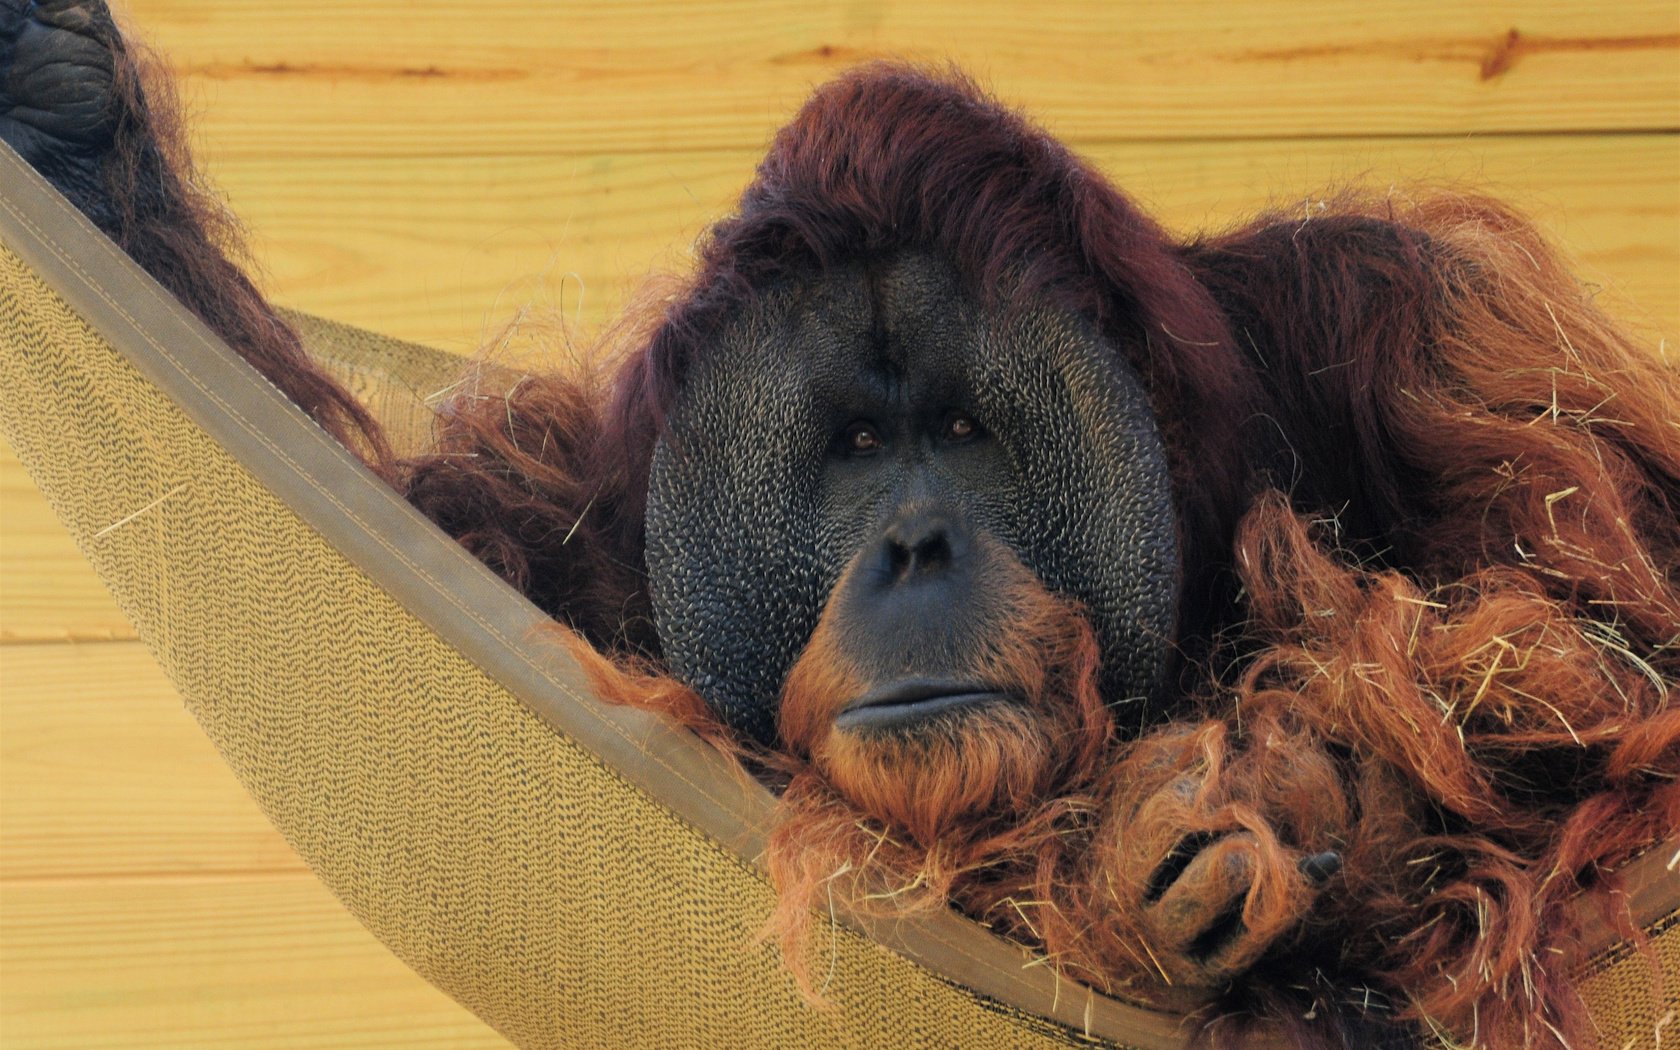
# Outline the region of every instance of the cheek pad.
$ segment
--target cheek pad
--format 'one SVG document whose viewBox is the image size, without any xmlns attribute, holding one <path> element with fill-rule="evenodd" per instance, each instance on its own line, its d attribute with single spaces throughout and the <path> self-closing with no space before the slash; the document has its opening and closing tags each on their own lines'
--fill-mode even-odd
<svg viewBox="0 0 1680 1050">
<path fill-rule="evenodd" d="M 773 742 L 780 687 L 820 617 L 824 602 L 859 537 L 860 523 L 827 503 L 820 480 L 830 438 L 812 400 L 809 370 L 765 359 L 782 340 L 773 334 L 749 333 L 712 353 L 689 378 L 653 458 L 646 525 L 647 557 L 656 623 L 669 667 L 736 729 L 764 742 Z M 1143 388 L 1119 353 L 1071 321 L 1032 316 L 995 334 L 983 333 L 970 365 L 977 410 L 1007 449 L 1011 477 L 997 491 L 977 495 L 970 505 L 980 524 L 1001 537 L 1052 590 L 1080 601 L 1092 617 L 1104 657 L 1104 690 L 1111 702 L 1142 703 L 1157 689 L 1169 653 L 1180 577 L 1177 531 L 1165 453 Z"/>
<path fill-rule="evenodd" d="M 1080 601 L 1089 613 L 1103 653 L 1103 691 L 1111 703 L 1133 707 L 1146 704 L 1158 690 L 1171 651 L 1181 576 L 1177 523 L 1166 453 L 1143 386 L 1121 354 L 1081 325 L 1052 315 L 1034 314 L 983 337 L 992 345 L 978 357 L 975 388 L 983 393 L 979 410 L 994 423 L 1014 462 L 1015 487 L 999 521 L 989 522 L 1051 590 Z"/>
<path fill-rule="evenodd" d="M 759 741 L 772 742 L 781 683 L 818 622 L 824 600 L 839 570 L 824 553 L 829 541 L 820 519 L 816 482 L 826 444 L 807 407 L 808 399 L 795 369 L 760 365 L 744 352 L 719 352 L 689 379 L 653 457 L 646 522 L 646 553 L 656 625 L 671 672 L 696 690 L 729 725 Z"/>
</svg>

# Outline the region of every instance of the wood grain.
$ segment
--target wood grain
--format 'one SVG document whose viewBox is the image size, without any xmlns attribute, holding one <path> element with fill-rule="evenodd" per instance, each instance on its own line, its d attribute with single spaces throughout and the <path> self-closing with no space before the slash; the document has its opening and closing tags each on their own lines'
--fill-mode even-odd
<svg viewBox="0 0 1680 1050">
<path fill-rule="evenodd" d="M 957 62 L 1084 152 L 1177 231 L 1219 227 L 1271 200 L 1288 209 L 1331 183 L 1443 180 L 1482 188 L 1523 205 L 1571 251 L 1614 309 L 1649 331 L 1653 351 L 1680 336 L 1680 14 L 1673 0 L 1622 3 L 1270 0 L 1027 5 L 990 0 L 846 0 L 835 2 L 708 0 L 562 6 L 539 0 L 360 0 L 331 9 L 251 0 L 131 0 L 126 16 L 183 77 L 196 147 L 251 231 L 276 300 L 465 354 L 516 313 L 557 315 L 581 346 L 656 272 L 685 270 L 694 236 L 729 208 L 769 138 L 814 84 L 868 57 Z M 9 1047 L 498 1045 L 494 1035 L 392 959 L 308 874 L 234 781 L 149 658 L 8 451 L 0 450 L 0 1028 Z"/>
<path fill-rule="evenodd" d="M 0 440 L 0 646 L 23 641 L 104 640 L 135 637 L 135 632 L 72 541 L 5 442 Z"/>
<path fill-rule="evenodd" d="M 714 0 L 560 6 L 538 0 L 360 2 L 326 17 L 315 7 L 249 0 L 132 0 L 132 22 L 162 50 L 202 103 L 204 133 L 226 156 L 549 155 L 760 147 L 817 82 L 868 59 L 893 57 L 962 66 L 1075 142 L 1508 131 L 1596 131 L 1677 126 L 1673 89 L 1680 76 L 1680 15 L 1670 0 L 1595 5 L 1566 0 L 1523 4 L 1396 0 L 1350 5 L 1329 0 L 1158 0 L 1123 4 L 1088 0 L 1042 5 L 936 0 L 830 2 Z"/>
<path fill-rule="evenodd" d="M 0 944 L 0 1007 L 7 1050 L 113 1047 L 450 1047 L 507 1047 L 504 1040 L 463 1008 L 413 974 L 352 918 L 312 875 L 65 881 L 5 884 Z"/>
<path fill-rule="evenodd" d="M 562 158 L 371 158 L 227 160 L 211 170 L 253 232 L 253 254 L 267 268 L 272 296 L 289 305 L 457 352 L 469 352 L 517 310 L 534 304 L 558 313 L 581 339 L 613 319 L 652 273 L 687 272 L 694 240 L 710 222 L 728 213 L 759 158 L 754 152 L 705 152 Z M 1620 310 L 1672 335 L 1680 331 L 1680 135 L 1628 135 L 1418 139 L 1333 139 L 1095 146 L 1084 151 L 1093 162 L 1171 227 L 1183 233 L 1226 226 L 1274 201 L 1289 207 L 1334 185 L 1355 182 L 1381 187 L 1427 179 L 1496 194 L 1527 209 L 1582 262 L 1585 276 L 1618 290 Z"/>
<path fill-rule="evenodd" d="M 0 646 L 0 799 L 5 800 L 0 835 L 0 1013 L 5 1047 L 362 1046 L 498 1046 L 506 1044 L 473 1016 L 411 973 L 349 915 L 307 869 L 244 793 L 140 643 L 46 644 Z"/>
<path fill-rule="evenodd" d="M 249 798 L 185 708 L 168 680 L 142 644 L 31 644 L 0 647 L 6 698 L 0 709 L 0 797 L 5 799 L 4 821 L 0 823 L 0 885 L 17 881 L 213 875 L 235 873 L 307 873 L 307 868 Z"/>
</svg>

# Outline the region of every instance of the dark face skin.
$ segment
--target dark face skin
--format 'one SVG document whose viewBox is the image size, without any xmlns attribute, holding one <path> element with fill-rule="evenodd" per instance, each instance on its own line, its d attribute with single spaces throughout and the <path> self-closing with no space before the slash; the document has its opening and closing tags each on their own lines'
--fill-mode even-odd
<svg viewBox="0 0 1680 1050">
<path fill-rule="evenodd" d="M 925 717 L 996 697 L 969 671 L 1009 610 L 993 586 L 1012 560 L 1087 610 L 1103 649 L 1105 697 L 1123 710 L 1122 726 L 1141 724 L 1158 689 L 1174 619 L 1180 559 L 1165 459 L 1146 399 L 1118 349 L 1103 344 L 1082 321 L 1041 310 L 987 311 L 963 291 L 948 264 L 908 252 L 788 279 L 739 316 L 688 379 L 654 461 L 645 529 L 658 635 L 671 667 L 736 728 L 771 743 L 783 684 L 847 566 L 859 565 L 834 605 L 848 658 L 869 673 L 869 695 L 848 698 L 835 724 L 911 731 Z M 111 145 L 119 111 L 108 104 L 118 37 L 104 6 L 66 1 L 0 8 L 0 133 L 96 219 L 115 216 L 98 182 L 98 157 Z"/>
<path fill-rule="evenodd" d="M 842 729 L 912 731 L 924 718 L 999 699 L 970 673 L 1003 611 L 982 592 L 998 558 L 1017 559 L 1048 588 L 1084 606 L 1102 646 L 1104 698 L 1121 710 L 1122 727 L 1144 722 L 1160 687 L 1176 611 L 1179 561 L 1167 463 L 1147 399 L 1121 354 L 1080 321 L 1039 310 L 987 311 L 965 293 L 949 267 L 927 255 L 908 253 L 858 263 L 773 290 L 735 322 L 687 381 L 652 465 L 646 546 L 658 629 L 669 665 L 735 727 L 760 741 L 773 742 L 781 687 L 847 566 L 858 561 L 834 605 L 846 650 L 869 670 L 869 695 L 846 699 L 835 725 Z"/>
</svg>

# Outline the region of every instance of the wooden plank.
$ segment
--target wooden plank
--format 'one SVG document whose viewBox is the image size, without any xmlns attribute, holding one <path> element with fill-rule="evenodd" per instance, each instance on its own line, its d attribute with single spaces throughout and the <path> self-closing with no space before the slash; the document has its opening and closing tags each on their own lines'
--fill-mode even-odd
<svg viewBox="0 0 1680 1050">
<path fill-rule="evenodd" d="M 113 881 L 97 880 L 5 884 L 0 939 L 0 1007 L 7 1050 L 71 1047 L 506 1047 L 505 1040 L 404 966 L 352 918 L 321 884 L 308 875 L 267 877 Z"/>
<path fill-rule="evenodd" d="M 1186 144 L 1147 149 L 1118 146 L 1089 151 L 1101 167 L 1175 231 L 1217 230 L 1270 204 L 1293 210 L 1303 201 L 1343 185 L 1426 193 L 1430 186 L 1496 196 L 1524 210 L 1576 262 L 1582 278 L 1605 291 L 1605 308 L 1649 333 L 1653 350 L 1658 336 L 1680 337 L 1680 134 L 1369 140 L 1365 139 L 1236 144 Z"/>
<path fill-rule="evenodd" d="M 1000 0 L 916 0 L 893 4 L 663 0 L 631 4 L 556 5 L 537 0 L 383 2 L 358 4 L 351 15 L 327 17 L 307 5 L 276 5 L 257 0 L 131 0 L 132 20 L 205 100 L 205 135 L 227 153 L 246 157 L 624 152 L 756 147 L 797 107 L 813 85 L 867 59 L 893 57 L 966 67 L 1011 101 L 1029 105 L 1063 135 L 1083 142 L 1285 136 L 1674 128 L 1680 68 L 1680 12 L 1670 0 L 1589 5 L 1570 0 L 1528 3 L 1383 0 L 1354 7 L 1331 0 L 1264 0 L 1240 5 L 1207 0 L 1158 0 L 1130 4 L 1074 0 L 1048 7 Z"/>
<path fill-rule="evenodd" d="M 211 171 L 255 234 L 254 255 L 266 265 L 273 297 L 290 305 L 458 352 L 469 352 L 520 307 L 550 308 L 582 337 L 613 319 L 650 273 L 687 270 L 692 241 L 712 220 L 727 214 L 759 158 L 752 152 L 704 152 L 565 158 L 334 158 L 330 160 L 224 160 Z M 1382 186 L 1414 179 L 1453 182 L 1494 193 L 1525 207 L 1580 259 L 1592 278 L 1615 287 L 1651 327 L 1680 334 L 1680 135 L 1314 140 L 1100 146 L 1085 152 L 1170 226 L 1185 232 L 1227 225 L 1272 201 L 1292 201 L 1351 180 Z"/>
<path fill-rule="evenodd" d="M 136 637 L 133 629 L 32 482 L 6 442 L 0 440 L 0 645 L 22 641 L 63 640 L 101 640 Z"/>
<path fill-rule="evenodd" d="M 42 644 L 0 646 L 0 882 L 33 879 L 194 876 L 308 871 L 258 809 L 185 709 L 169 681 L 139 642 L 104 644 Z"/>
<path fill-rule="evenodd" d="M 524 302 L 552 302 L 585 333 L 615 315 L 646 272 L 683 268 L 688 243 L 739 191 L 766 139 L 817 82 L 870 55 L 953 58 L 1089 152 L 1176 228 L 1217 225 L 1267 199 L 1294 199 L 1351 173 L 1469 178 L 1524 202 L 1656 330 L 1680 333 L 1680 138 L 1532 134 L 1680 126 L 1680 13 L 1669 0 L 1596 7 L 1563 0 L 1527 5 L 1386 2 L 1352 9 L 1323 2 L 1063 4 L 1052 10 L 1005 3 L 645 3 L 564 9 L 530 0 L 473 5 L 377 0 L 335 19 L 307 6 L 201 0 L 134 0 L 133 19 L 182 69 L 210 164 L 255 228 L 279 300 L 464 352 Z M 391 959 L 310 877 L 237 786 L 138 644 L 0 647 L 0 1006 L 6 1046 L 493 1045 L 494 1036 Z M 0 641 L 132 636 L 9 454 L 0 454 Z M 1454 140 L 1455 133 L 1505 131 L 1523 136 Z"/>
<path fill-rule="evenodd" d="M 221 762 L 144 648 L 131 642 L 93 645 L 47 644 L 0 647 L 0 985 L 0 1007 L 6 1047 L 363 1046 L 500 1046 L 499 1037 L 396 960 L 311 876 Z"/>
<path fill-rule="evenodd" d="M 275 299 L 346 321 L 465 353 L 522 308 L 559 317 L 586 346 L 591 332 L 611 320 L 654 272 L 684 270 L 693 238 L 730 207 L 757 159 L 746 151 L 591 158 L 432 158 L 420 164 L 398 158 L 224 162 L 213 170 L 255 232 L 254 255 L 265 262 Z M 1609 307 L 1673 345 L 1680 332 L 1680 136 L 1667 134 L 1404 140 L 1375 139 L 1108 146 L 1089 151 L 1094 160 L 1170 225 L 1182 231 L 1217 228 L 1270 202 L 1298 200 L 1331 184 L 1355 179 L 1380 186 L 1410 178 L 1455 182 L 1496 193 L 1524 206 L 1579 258 L 1585 276 L 1606 288 Z M 0 466 L 0 641 L 133 636 L 126 624 L 7 452 Z M 537 324 L 538 338 L 554 340 L 560 324 Z"/>
</svg>

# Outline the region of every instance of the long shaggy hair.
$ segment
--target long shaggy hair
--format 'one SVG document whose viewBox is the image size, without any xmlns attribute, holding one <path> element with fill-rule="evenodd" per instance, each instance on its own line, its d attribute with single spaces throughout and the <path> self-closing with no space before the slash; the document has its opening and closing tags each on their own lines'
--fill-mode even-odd
<svg viewBox="0 0 1680 1050">
<path fill-rule="evenodd" d="M 1280 934 L 1249 980 L 1209 1009 L 1211 1035 L 1240 1032 L 1244 1016 L 1281 1018 L 1303 1041 L 1325 1038 L 1337 1009 L 1373 1002 L 1459 1041 L 1527 1046 L 1586 1039 L 1569 960 L 1575 934 L 1562 906 L 1632 853 L 1680 827 L 1680 712 L 1668 700 L 1680 670 L 1680 382 L 1603 315 L 1534 228 L 1500 203 L 1456 193 L 1333 197 L 1308 217 L 1269 215 L 1219 237 L 1175 247 L 1088 168 L 964 86 L 874 70 L 827 87 L 779 138 L 737 217 L 718 227 L 692 291 L 623 374 L 620 404 L 659 405 L 728 302 L 789 258 L 830 259 L 890 237 L 934 245 L 969 263 L 980 290 L 1012 260 L 1033 260 L 1028 287 L 1100 321 L 1145 374 L 1172 450 L 1191 574 L 1185 590 L 1184 719 L 1135 739 L 1122 738 L 1094 700 L 1083 654 L 1047 673 L 1071 722 L 1047 767 L 1039 733 L 1001 724 L 977 754 L 936 738 L 919 756 L 852 752 L 823 736 L 825 706 L 853 693 L 819 632 L 788 683 L 781 819 L 766 859 L 783 899 L 773 923 L 798 974 L 811 918 L 842 899 L 855 909 L 904 915 L 952 903 L 1102 990 L 1148 999 L 1174 973 L 1157 957 L 1121 874 L 1140 879 L 1187 834 L 1234 845 L 1234 870 L 1253 881 L 1239 916 L 1247 929 Z M 1331 841 L 1345 867 L 1296 929 L 1308 889 L 1296 870 L 1309 843 Z M 603 676 L 603 694 L 636 701 Z M 1058 646 L 1085 654 L 1064 626 Z"/>
<path fill-rule="evenodd" d="M 304 360 L 297 340 L 226 258 L 236 253 L 175 142 L 161 85 L 128 82 L 106 190 L 127 208 L 95 217 L 241 352 L 497 571 L 589 641 L 573 645 L 605 698 L 661 710 L 737 756 L 783 790 L 767 862 L 783 897 L 772 924 L 798 974 L 813 909 L 832 900 L 898 915 L 954 904 L 1102 990 L 1144 997 L 1170 973 L 1141 918 L 1152 865 L 1188 835 L 1231 853 L 1225 869 L 1250 882 L 1240 922 L 1278 935 L 1245 982 L 1212 1010 L 1225 1032 L 1244 1015 L 1273 1014 L 1313 1039 L 1345 998 L 1388 997 L 1395 1013 L 1467 1042 L 1531 1047 L 1584 1037 L 1563 903 L 1680 822 L 1680 589 L 1680 383 L 1598 309 L 1533 228 L 1500 204 L 1456 194 L 1337 198 L 1304 217 L 1271 215 L 1219 237 L 1178 244 L 1064 147 L 959 80 L 893 67 L 862 70 L 823 88 L 776 140 L 735 215 L 712 230 L 691 283 L 651 313 L 626 350 L 591 373 L 535 376 L 445 407 L 434 453 L 397 463 L 364 412 Z M 919 743 L 862 750 L 824 728 L 851 672 L 819 630 L 788 682 L 778 754 L 735 741 L 692 692 L 659 673 L 642 564 L 642 523 L 652 449 L 689 366 L 776 272 L 900 247 L 925 248 L 956 261 L 980 296 L 997 287 L 1088 316 L 1143 376 L 1170 452 L 1187 572 L 1181 610 L 1180 717 L 1140 736 L 1120 733 L 1095 691 L 1096 648 L 1079 612 L 1029 579 L 1005 581 L 1022 616 L 997 638 L 997 671 L 1031 699 L 1024 716 L 994 713 Z M 1301 924 L 1303 853 L 1328 840 L 1345 862 Z"/>
</svg>

